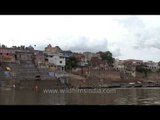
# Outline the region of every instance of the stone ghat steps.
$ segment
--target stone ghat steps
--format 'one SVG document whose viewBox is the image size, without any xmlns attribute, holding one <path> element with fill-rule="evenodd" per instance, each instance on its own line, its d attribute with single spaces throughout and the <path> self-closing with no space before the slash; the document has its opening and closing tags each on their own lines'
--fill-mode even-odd
<svg viewBox="0 0 160 120">
<path fill-rule="evenodd" d="M 38 68 L 39 73 L 42 79 L 48 79 L 46 78 L 50 79 L 54 78 L 49 75 L 50 70 L 47 68 Z"/>
<path fill-rule="evenodd" d="M 20 64 L 32 64 L 33 63 L 32 60 L 20 60 Z"/>
<path fill-rule="evenodd" d="M 11 72 L 14 72 L 16 76 L 16 80 L 17 78 L 22 79 L 28 79 L 26 78 L 30 79 L 34 79 L 37 74 L 38 76 L 39 72 L 38 71 L 32 62 L 29 63 L 31 64 L 25 63 L 21 64 L 11 63 L 6 64 L 8 63 L 5 64 L 6 67 L 10 67 L 11 68 Z"/>
<path fill-rule="evenodd" d="M 0 83 L 0 87 L 4 87 L 8 85 L 9 85 L 9 81 L 7 80 L 1 80 Z"/>
<path fill-rule="evenodd" d="M 31 80 L 14 80 L 16 81 L 10 80 L 6 80 L 0 81 L 0 87 L 13 87 L 14 84 L 16 87 L 17 88 L 30 88 L 34 89 L 33 88 L 35 89 L 36 87 L 40 89 L 48 89 L 55 88 L 53 89 L 58 88 L 62 88 L 67 86 L 65 84 L 61 84 L 58 80 L 54 79 L 52 80 L 43 80 L 39 81 Z"/>
<path fill-rule="evenodd" d="M 0 71 L 0 77 L 5 76 L 4 71 Z"/>
<path fill-rule="evenodd" d="M 37 86 L 39 88 L 47 89 L 52 88 L 61 87 L 65 87 L 65 85 L 61 84 L 58 80 L 54 79 L 52 80 L 45 80 L 37 81 L 29 80 L 23 81 L 21 80 L 19 84 L 20 87 L 29 88 L 35 88 Z"/>
<path fill-rule="evenodd" d="M 7 77 L 5 74 L 5 71 L 3 70 L 1 70 L 0 73 L 0 81 L 3 80 L 9 79 L 11 77 Z"/>
<path fill-rule="evenodd" d="M 54 77 L 49 76 L 49 71 L 51 71 L 47 68 L 36 68 L 34 64 L 33 65 L 32 61 L 28 61 L 24 62 L 24 60 L 22 64 L 22 61 L 20 64 L 16 63 L 5 63 L 4 67 L 9 67 L 11 68 L 11 72 L 15 73 L 16 77 L 15 78 L 20 80 L 23 79 L 23 80 L 30 79 L 35 79 L 36 76 L 39 75 L 41 76 L 41 79 L 51 79 Z"/>
</svg>

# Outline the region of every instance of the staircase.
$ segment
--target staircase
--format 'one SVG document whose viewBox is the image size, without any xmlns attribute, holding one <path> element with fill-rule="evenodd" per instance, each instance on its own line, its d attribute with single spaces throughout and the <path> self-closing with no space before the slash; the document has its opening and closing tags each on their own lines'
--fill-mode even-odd
<svg viewBox="0 0 160 120">
<path fill-rule="evenodd" d="M 49 75 L 50 70 L 47 68 L 38 68 L 38 70 L 42 80 L 48 79 L 46 80 L 52 79 L 54 78 Z"/>
<path fill-rule="evenodd" d="M 32 62 L 33 61 L 20 61 L 20 64 L 16 63 L 6 63 L 6 66 L 10 67 L 12 72 L 15 73 L 15 79 L 22 80 L 31 80 L 35 79 L 36 75 L 39 75 L 39 73 L 35 66 Z"/>
<path fill-rule="evenodd" d="M 34 78 L 38 75 L 40 75 L 41 79 L 43 80 L 47 80 L 51 79 L 51 80 L 54 78 L 49 75 L 49 72 L 52 71 L 47 68 L 36 68 L 34 64 L 33 65 L 32 61 L 20 61 L 20 65 L 19 63 L 5 63 L 5 67 L 10 67 L 11 69 L 11 71 L 14 75 L 14 72 L 16 76 L 15 77 L 16 80 L 31 80 L 36 79 Z"/>
<path fill-rule="evenodd" d="M 7 75 L 5 73 L 5 66 L 4 63 L 1 67 L 0 65 L 0 81 L 7 80 L 11 77 L 7 77 Z"/>
<path fill-rule="evenodd" d="M 37 84 L 39 88 L 58 88 L 65 87 L 65 85 L 60 83 L 60 81 L 55 79 L 55 77 L 49 75 L 49 72 L 53 72 L 53 71 L 47 68 L 36 68 L 32 61 L 20 61 L 20 63 L 3 63 L 2 67 L 1 65 L 0 68 L 0 87 L 7 86 L 12 86 L 14 84 L 20 84 L 22 88 L 23 87 L 32 87 L 33 89 Z M 11 71 L 7 71 L 11 74 L 11 77 L 7 78 L 5 74 L 5 71 L 6 67 L 10 67 L 11 69 Z M 41 75 L 40 76 L 42 80 L 43 81 L 35 81 L 35 79 L 37 75 Z"/>
</svg>

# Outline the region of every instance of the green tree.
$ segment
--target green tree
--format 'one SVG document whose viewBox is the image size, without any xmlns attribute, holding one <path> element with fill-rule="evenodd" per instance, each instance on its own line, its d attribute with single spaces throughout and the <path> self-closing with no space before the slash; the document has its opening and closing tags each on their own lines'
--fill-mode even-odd
<svg viewBox="0 0 160 120">
<path fill-rule="evenodd" d="M 2 43 L 2 48 L 6 48 L 7 47 L 3 44 Z"/>
<path fill-rule="evenodd" d="M 72 68 L 76 68 L 77 66 L 77 62 L 75 57 L 73 56 L 69 57 L 66 61 L 66 67 L 67 69 L 72 70 Z"/>
<path fill-rule="evenodd" d="M 111 66 L 112 66 L 113 63 L 115 59 L 113 57 L 111 52 L 110 51 L 102 52 L 101 51 L 97 53 L 100 54 L 100 55 L 102 59 L 102 60 L 107 61 L 108 65 Z"/>
</svg>

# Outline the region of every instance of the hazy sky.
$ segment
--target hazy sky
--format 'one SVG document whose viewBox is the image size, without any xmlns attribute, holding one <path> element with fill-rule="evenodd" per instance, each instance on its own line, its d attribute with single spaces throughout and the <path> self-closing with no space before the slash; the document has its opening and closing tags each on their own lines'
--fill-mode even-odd
<svg viewBox="0 0 160 120">
<path fill-rule="evenodd" d="M 43 50 L 49 43 L 55 46 L 60 46 L 64 50 L 71 50 L 76 52 L 91 51 L 93 52 L 110 50 L 116 58 L 123 59 L 138 59 L 147 60 L 160 61 L 160 16 L 148 15 L 149 16 L 141 15 L 132 16 L 134 15 L 127 16 L 117 15 L 102 15 L 104 16 L 96 15 L 68 15 L 64 16 L 60 15 L 49 15 L 51 16 L 43 15 L 29 15 L 31 16 L 25 15 L 14 16 L 0 15 L 0 44 L 4 44 L 10 47 L 13 45 L 25 45 L 27 46 L 32 45 L 32 46 L 36 45 L 35 49 L 39 49 Z"/>
</svg>

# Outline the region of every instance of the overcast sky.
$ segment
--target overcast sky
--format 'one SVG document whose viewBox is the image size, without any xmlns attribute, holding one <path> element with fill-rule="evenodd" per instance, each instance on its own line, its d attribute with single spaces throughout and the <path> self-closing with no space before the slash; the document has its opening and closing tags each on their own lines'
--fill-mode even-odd
<svg viewBox="0 0 160 120">
<path fill-rule="evenodd" d="M 32 45 L 32 46 L 36 45 L 35 49 L 43 50 L 49 43 L 54 46 L 58 46 L 65 50 L 71 50 L 77 52 L 92 51 L 90 52 L 105 51 L 110 50 L 113 54 L 114 57 L 121 59 L 136 59 L 147 60 L 160 61 L 160 16 L 148 15 L 149 16 L 141 15 L 134 15 L 127 16 L 117 15 L 102 15 L 104 16 L 96 15 L 93 16 L 89 15 L 69 15 L 65 16 L 59 15 L 49 15 L 51 16 L 43 15 L 29 15 L 31 16 L 24 15 L 14 16 L 0 15 L 0 44 L 4 44 L 10 47 L 14 45 L 23 45 L 27 46 Z"/>
</svg>

